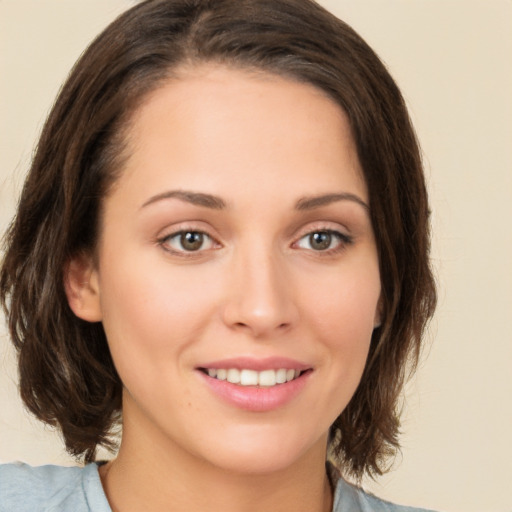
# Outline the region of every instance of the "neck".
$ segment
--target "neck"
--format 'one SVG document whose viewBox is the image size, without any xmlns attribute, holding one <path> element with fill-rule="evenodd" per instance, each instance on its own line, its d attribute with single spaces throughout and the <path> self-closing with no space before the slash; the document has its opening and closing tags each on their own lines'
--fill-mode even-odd
<svg viewBox="0 0 512 512">
<path fill-rule="evenodd" d="M 211 512 L 254 512 L 267 509 L 276 512 L 329 512 L 332 508 L 332 493 L 325 468 L 326 442 L 324 438 L 292 464 L 266 472 L 255 473 L 250 471 L 221 468 L 184 450 L 177 444 L 168 440 L 162 441 L 157 434 L 145 431 L 143 436 L 126 418 L 123 424 L 123 441 L 117 458 L 101 468 L 100 473 L 105 491 L 113 512 L 129 512 L 142 510 L 163 511 L 180 511 L 197 512 L 207 510 Z"/>
</svg>

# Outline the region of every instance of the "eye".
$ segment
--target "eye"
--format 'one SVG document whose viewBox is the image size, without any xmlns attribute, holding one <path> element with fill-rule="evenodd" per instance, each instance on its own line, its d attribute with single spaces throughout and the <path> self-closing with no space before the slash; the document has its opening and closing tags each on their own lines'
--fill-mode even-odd
<svg viewBox="0 0 512 512">
<path fill-rule="evenodd" d="M 333 230 L 316 230 L 300 238 L 296 244 L 300 248 L 320 252 L 326 252 L 342 248 L 346 245 L 351 243 L 352 241 L 351 237 Z"/>
<path fill-rule="evenodd" d="M 196 252 L 211 249 L 215 246 L 215 242 L 210 236 L 203 232 L 190 230 L 183 230 L 163 238 L 160 242 L 164 248 L 173 252 L 187 253 L 188 252 Z"/>
</svg>

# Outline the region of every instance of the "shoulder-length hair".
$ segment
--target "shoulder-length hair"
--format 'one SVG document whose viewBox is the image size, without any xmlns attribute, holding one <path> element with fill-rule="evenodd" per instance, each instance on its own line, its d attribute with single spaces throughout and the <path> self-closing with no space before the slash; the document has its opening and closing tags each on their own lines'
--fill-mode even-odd
<svg viewBox="0 0 512 512">
<path fill-rule="evenodd" d="M 114 427 L 120 422 L 122 385 L 113 363 L 101 323 L 87 323 L 75 317 L 68 305 L 63 282 L 64 269 L 71 258 L 81 253 L 93 254 L 100 222 L 102 200 L 122 169 L 124 136 L 131 117 L 145 97 L 184 67 L 206 62 L 266 72 L 313 85 L 326 92 L 347 114 L 368 189 L 371 218 L 378 250 L 382 288 L 382 324 L 373 333 L 368 360 L 358 390 L 331 427 L 330 450 L 343 472 L 355 476 L 382 474 L 398 446 L 400 392 L 408 372 L 415 367 L 420 352 L 422 334 L 437 300 L 429 259 L 429 209 L 419 147 L 401 93 L 379 58 L 354 30 L 311 0 L 146 0 L 124 13 L 96 38 L 76 64 L 61 91 L 43 129 L 15 217 L 5 238 L 5 255 L 0 274 L 0 298 L 7 316 L 11 337 L 19 355 L 20 393 L 27 407 L 42 421 L 61 428 L 68 452 L 92 462 L 98 445 L 115 448 Z"/>
</svg>

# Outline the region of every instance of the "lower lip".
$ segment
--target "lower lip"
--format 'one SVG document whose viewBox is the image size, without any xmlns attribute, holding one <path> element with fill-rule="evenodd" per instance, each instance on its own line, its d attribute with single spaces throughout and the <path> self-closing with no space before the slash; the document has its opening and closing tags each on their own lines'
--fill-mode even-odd
<svg viewBox="0 0 512 512">
<path fill-rule="evenodd" d="M 212 391 L 223 400 L 231 405 L 240 409 L 256 412 L 262 412 L 271 411 L 284 406 L 293 400 L 302 390 L 306 384 L 312 372 L 308 371 L 304 372 L 297 378 L 289 382 L 269 387 L 247 386 L 236 385 L 224 380 L 213 378 L 198 370 L 198 372 Z"/>
</svg>

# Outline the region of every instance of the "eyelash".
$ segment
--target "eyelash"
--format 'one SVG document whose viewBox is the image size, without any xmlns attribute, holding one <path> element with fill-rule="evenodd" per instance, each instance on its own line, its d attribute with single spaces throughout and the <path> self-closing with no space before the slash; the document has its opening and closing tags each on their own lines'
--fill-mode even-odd
<svg viewBox="0 0 512 512">
<path fill-rule="evenodd" d="M 157 240 L 157 243 L 166 251 L 172 254 L 182 257 L 198 257 L 206 250 L 214 249 L 211 247 L 203 250 L 203 246 L 208 240 L 211 245 L 215 246 L 216 245 L 220 247 L 220 244 L 212 237 L 203 231 L 196 229 L 182 229 L 178 231 L 165 236 Z M 188 235 L 199 235 L 202 237 L 201 246 L 195 250 L 188 250 L 183 247 L 183 237 Z M 176 239 L 182 248 L 178 249 L 171 246 L 170 243 Z"/>
<path fill-rule="evenodd" d="M 221 247 L 221 244 L 207 233 L 198 229 L 181 229 L 178 231 L 157 239 L 157 243 L 166 251 L 172 254 L 185 258 L 198 257 L 205 251 Z M 320 256 L 328 256 L 337 254 L 353 243 L 353 237 L 332 229 L 321 228 L 309 231 L 292 244 L 292 247 L 301 248 L 301 242 L 308 239 L 311 243 L 311 237 L 315 235 L 320 235 L 329 237 L 329 246 L 324 249 L 316 250 L 312 248 L 304 248 Z M 183 247 L 183 237 L 189 235 L 198 235 L 202 237 L 201 244 L 196 250 L 188 250 Z M 181 249 L 170 246 L 170 242 L 176 239 L 181 246 Z M 203 247 L 206 242 L 212 246 L 205 249 Z M 335 247 L 330 247 L 334 241 L 338 241 Z"/>
<path fill-rule="evenodd" d="M 329 236 L 329 247 L 323 250 L 307 249 L 320 256 L 329 256 L 337 254 L 353 243 L 353 237 L 335 230 L 331 229 L 319 228 L 321 229 L 315 229 L 310 231 L 301 237 L 292 245 L 300 247 L 300 243 L 305 240 L 309 240 L 311 243 L 311 237 L 315 235 Z M 330 247 L 333 241 L 337 241 L 336 247 Z"/>
</svg>

